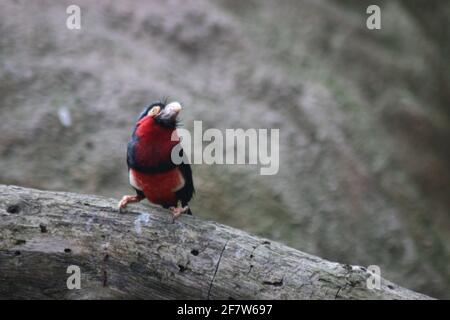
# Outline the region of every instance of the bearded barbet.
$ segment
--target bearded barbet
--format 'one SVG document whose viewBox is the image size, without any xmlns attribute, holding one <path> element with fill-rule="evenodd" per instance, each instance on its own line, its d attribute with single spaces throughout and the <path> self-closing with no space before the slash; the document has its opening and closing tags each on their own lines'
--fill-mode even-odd
<svg viewBox="0 0 450 320">
<path fill-rule="evenodd" d="M 178 121 L 178 116 L 183 107 L 177 102 L 166 103 L 162 102 L 156 102 L 145 108 L 140 115 L 133 132 L 127 151 L 127 160 L 130 185 L 135 189 L 137 195 L 125 195 L 119 203 L 119 210 L 123 209 L 130 203 L 138 202 L 146 198 L 150 202 L 170 210 L 173 221 L 183 213 L 192 214 L 188 204 L 194 193 L 194 188 L 191 167 L 186 161 L 176 164 L 172 161 L 172 149 L 176 146 L 180 148 L 179 156 L 183 157 L 183 150 L 179 144 L 180 140 L 176 132 Z"/>
</svg>

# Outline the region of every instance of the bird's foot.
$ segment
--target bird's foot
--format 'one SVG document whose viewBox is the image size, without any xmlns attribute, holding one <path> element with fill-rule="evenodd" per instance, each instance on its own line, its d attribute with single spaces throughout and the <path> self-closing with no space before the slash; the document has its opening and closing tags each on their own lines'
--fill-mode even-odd
<svg viewBox="0 0 450 320">
<path fill-rule="evenodd" d="M 125 195 L 121 200 L 118 205 L 119 212 L 120 211 L 121 211 L 130 203 L 134 203 L 138 202 L 142 200 L 142 198 L 138 196 L 135 196 Z"/>
<path fill-rule="evenodd" d="M 170 207 L 169 210 L 171 211 L 172 217 L 172 223 L 174 223 L 177 218 L 182 214 L 189 210 L 189 208 L 188 206 L 182 207 L 180 202 L 177 207 Z"/>
</svg>

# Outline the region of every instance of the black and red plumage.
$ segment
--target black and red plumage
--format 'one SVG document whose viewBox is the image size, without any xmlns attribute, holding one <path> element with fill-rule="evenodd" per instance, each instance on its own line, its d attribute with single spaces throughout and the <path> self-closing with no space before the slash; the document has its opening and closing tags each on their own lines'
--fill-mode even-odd
<svg viewBox="0 0 450 320">
<path fill-rule="evenodd" d="M 192 214 L 188 204 L 195 192 L 194 188 L 191 168 L 188 163 L 174 164 L 171 156 L 173 148 L 179 144 L 180 140 L 176 132 L 178 121 L 178 115 L 182 108 L 178 101 L 167 104 L 163 102 L 156 102 L 145 108 L 141 114 L 135 126 L 127 151 L 127 160 L 130 184 L 136 191 L 136 196 L 124 196 L 118 205 L 121 210 L 129 203 L 138 202 L 146 198 L 152 203 L 157 204 L 171 210 L 174 219 L 183 213 Z M 180 149 L 180 155 L 184 152 Z"/>
</svg>

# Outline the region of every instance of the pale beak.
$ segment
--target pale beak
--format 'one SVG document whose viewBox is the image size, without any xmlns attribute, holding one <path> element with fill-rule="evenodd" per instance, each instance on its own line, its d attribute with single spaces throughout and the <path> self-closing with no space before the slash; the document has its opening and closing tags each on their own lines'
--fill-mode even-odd
<svg viewBox="0 0 450 320">
<path fill-rule="evenodd" d="M 178 102 L 172 102 L 170 103 L 165 107 L 168 111 L 173 112 L 179 113 L 182 109 L 182 107 L 180 103 Z"/>
<path fill-rule="evenodd" d="M 182 106 L 181 105 L 179 102 L 172 102 L 168 104 L 167 104 L 165 108 L 164 107 L 164 112 L 168 114 L 171 118 L 173 117 L 177 117 L 178 113 L 182 110 Z"/>
</svg>

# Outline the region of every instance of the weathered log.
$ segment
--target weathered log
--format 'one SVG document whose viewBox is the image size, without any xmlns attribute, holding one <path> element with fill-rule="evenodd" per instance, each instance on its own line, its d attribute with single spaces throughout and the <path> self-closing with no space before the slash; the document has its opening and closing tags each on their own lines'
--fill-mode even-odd
<svg viewBox="0 0 450 320">
<path fill-rule="evenodd" d="M 13 186 L 0 186 L 0 299 L 7 299 L 100 299 L 104 298 L 121 299 L 359 299 L 425 299 L 430 298 L 400 287 L 382 278 L 380 289 L 368 289 L 366 281 L 371 274 L 365 268 L 329 262 L 278 243 L 251 235 L 239 230 L 195 217 L 183 215 L 172 225 L 169 213 L 163 209 L 138 205 L 130 206 L 127 212 L 119 213 L 116 208 L 117 200 L 94 196 L 60 192 L 41 191 Z M 81 271 L 81 289 L 68 290 L 67 281 L 69 275 L 66 269 L 71 265 L 77 265 Z"/>
</svg>

